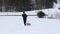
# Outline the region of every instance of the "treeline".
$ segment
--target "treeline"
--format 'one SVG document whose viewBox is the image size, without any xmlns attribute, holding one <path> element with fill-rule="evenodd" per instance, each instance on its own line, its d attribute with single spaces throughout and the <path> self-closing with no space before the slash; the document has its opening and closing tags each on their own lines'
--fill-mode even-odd
<svg viewBox="0 0 60 34">
<path fill-rule="evenodd" d="M 53 2 L 57 3 L 57 0 L 36 0 L 36 8 L 39 9 L 48 8 L 52 8 L 53 6 Z"/>
<path fill-rule="evenodd" d="M 5 0 L 5 6 L 6 6 L 6 8 L 12 8 L 13 9 L 13 8 L 16 8 L 17 11 L 28 11 L 31 10 L 31 4 L 30 4 L 30 0 Z M 12 7 L 14 7 L 12 8 Z"/>
<path fill-rule="evenodd" d="M 30 11 L 30 10 L 43 9 L 43 8 L 52 8 L 53 7 L 53 2 L 57 3 L 57 0 L 36 0 L 34 1 L 35 3 L 33 3 L 31 4 L 31 2 L 32 0 L 5 0 L 3 1 L 3 0 L 0 0 L 0 6 L 1 6 L 0 9 L 0 10 L 3 4 L 4 4 L 6 11 L 10 9 L 15 9 L 16 11 Z M 4 3 L 3 3 L 4 2 Z M 35 5 L 36 5 L 36 6 Z M 35 6 L 35 7 L 34 6 Z"/>
</svg>

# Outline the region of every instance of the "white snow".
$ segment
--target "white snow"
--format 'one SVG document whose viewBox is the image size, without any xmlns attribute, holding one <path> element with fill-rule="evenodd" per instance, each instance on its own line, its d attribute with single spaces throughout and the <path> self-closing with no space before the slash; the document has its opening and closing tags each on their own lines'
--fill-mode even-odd
<svg viewBox="0 0 60 34">
<path fill-rule="evenodd" d="M 0 16 L 0 34 L 60 34 L 60 20 L 55 19 L 51 19 L 41 18 L 37 18 L 37 16 L 32 17 L 34 16 L 28 16 L 27 22 L 32 24 L 30 25 L 32 26 L 24 26 L 23 21 L 21 16 Z"/>
<path fill-rule="evenodd" d="M 60 34 L 60 20 L 58 19 L 39 18 L 37 16 L 28 16 L 28 18 L 27 18 L 27 23 L 31 23 L 31 26 L 24 26 L 24 24 L 23 24 L 23 19 L 22 19 L 22 16 L 0 16 L 0 34 Z M 41 10 L 50 16 L 51 14 L 55 16 L 56 12 L 60 10 L 56 8 L 51 8 L 51 9 L 44 9 L 44 10 Z M 40 10 L 35 10 L 36 11 L 26 12 L 26 14 L 28 14 L 28 15 L 36 15 L 38 11 L 39 12 Z M 16 14 L 16 15 L 21 15 L 22 13 L 17 13 L 17 14 L 16 13 L 13 13 L 15 15 Z M 3 13 L 2 14 L 0 13 L 0 15 L 7 15 L 7 13 Z M 8 15 L 10 14 L 10 15 L 12 15 L 12 13 L 9 13 Z M 59 13 L 59 12 L 58 12 Z"/>
</svg>

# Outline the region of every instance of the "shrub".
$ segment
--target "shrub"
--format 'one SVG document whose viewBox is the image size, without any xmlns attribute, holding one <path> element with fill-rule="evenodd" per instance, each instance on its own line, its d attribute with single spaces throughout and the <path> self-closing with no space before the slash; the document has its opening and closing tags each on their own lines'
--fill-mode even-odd
<svg viewBox="0 0 60 34">
<path fill-rule="evenodd" d="M 43 18 L 46 14 L 43 12 L 41 11 L 37 13 L 37 15 L 39 18 Z"/>
</svg>

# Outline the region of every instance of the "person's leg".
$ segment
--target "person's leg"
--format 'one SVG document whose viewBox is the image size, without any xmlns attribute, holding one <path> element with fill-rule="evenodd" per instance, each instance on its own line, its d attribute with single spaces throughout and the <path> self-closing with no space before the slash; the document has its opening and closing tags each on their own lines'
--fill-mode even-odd
<svg viewBox="0 0 60 34">
<path fill-rule="evenodd" d="M 27 18 L 25 16 L 24 21 L 24 25 L 26 25 Z"/>
</svg>

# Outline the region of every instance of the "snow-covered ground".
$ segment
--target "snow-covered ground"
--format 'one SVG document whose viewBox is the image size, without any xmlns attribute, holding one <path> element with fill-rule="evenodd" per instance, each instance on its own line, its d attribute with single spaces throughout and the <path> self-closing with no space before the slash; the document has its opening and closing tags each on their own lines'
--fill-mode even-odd
<svg viewBox="0 0 60 34">
<path fill-rule="evenodd" d="M 60 34 L 60 20 L 58 19 L 53 19 L 43 18 L 39 18 L 36 16 L 28 16 L 27 21 L 27 23 L 31 23 L 31 26 L 24 26 L 22 16 L 0 16 L 0 34 Z M 54 7 L 56 8 L 47 9 L 43 9 L 42 11 L 50 16 L 53 15 L 53 17 L 57 15 L 55 14 L 58 14 L 60 11 L 57 7 L 60 5 L 58 4 L 57 3 L 58 6 L 55 5 Z M 20 12 L 16 13 L 6 13 L 8 12 L 4 13 L 6 12 L 1 13 L 0 11 L 0 15 L 21 15 L 22 13 L 23 12 L 19 13 Z M 39 12 L 41 10 L 33 10 L 35 11 L 26 12 L 27 15 L 36 15 L 38 11 Z"/>
<path fill-rule="evenodd" d="M 39 18 L 36 16 L 28 16 L 27 23 L 31 23 L 31 26 L 24 26 L 22 18 L 22 16 L 0 16 L 0 34 L 60 34 L 60 20 L 56 19 L 51 19 L 43 18 Z"/>
</svg>

